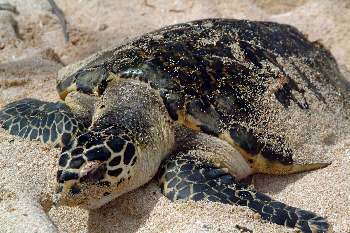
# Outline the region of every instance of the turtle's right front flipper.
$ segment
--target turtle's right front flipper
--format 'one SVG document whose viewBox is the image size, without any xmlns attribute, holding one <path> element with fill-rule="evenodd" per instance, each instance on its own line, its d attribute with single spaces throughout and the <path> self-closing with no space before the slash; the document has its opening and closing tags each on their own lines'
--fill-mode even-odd
<svg viewBox="0 0 350 233">
<path fill-rule="evenodd" d="M 13 135 L 32 140 L 36 140 L 56 146 L 62 146 L 68 144 L 71 140 L 73 138 L 85 130 L 85 126 L 78 121 L 68 106 L 61 102 L 52 103 L 33 99 L 24 99 L 9 104 L 0 110 L 0 126 L 9 131 Z"/>
<path fill-rule="evenodd" d="M 278 201 L 274 200 L 266 195 L 256 191 L 245 184 L 241 183 L 225 170 L 202 158 L 197 158 L 193 156 L 194 151 L 190 152 L 180 152 L 171 156 L 164 161 L 159 172 L 158 177 L 162 192 L 167 197 L 172 201 L 179 200 L 185 201 L 189 200 L 198 201 L 209 201 L 246 206 L 260 215 L 262 219 L 281 225 L 300 229 L 304 233 L 309 233 L 314 232 L 319 233 L 328 232 L 329 225 L 325 219 L 312 212 L 287 205 Z"/>
</svg>

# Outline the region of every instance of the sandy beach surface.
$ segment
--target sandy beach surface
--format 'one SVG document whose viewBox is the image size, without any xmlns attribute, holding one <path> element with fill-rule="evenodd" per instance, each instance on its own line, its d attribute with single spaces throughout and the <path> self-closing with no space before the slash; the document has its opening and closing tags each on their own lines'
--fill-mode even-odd
<svg viewBox="0 0 350 233">
<path fill-rule="evenodd" d="M 66 65 L 76 62 L 98 51 L 115 46 L 141 34 L 164 26 L 196 19 L 217 17 L 272 21 L 294 25 L 312 41 L 319 40 L 332 52 L 346 78 L 350 81 L 350 2 L 346 0 L 323 1 L 319 0 L 297 0 L 293 1 L 271 0 L 178 0 L 174 1 L 144 0 L 113 1 L 83 0 L 74 1 L 64 0 L 55 1 L 66 14 L 71 40 L 65 44 L 61 27 L 48 2 L 44 0 L 0 0 L 0 5 L 7 2 L 16 7 L 17 11 L 0 9 L 0 107 L 15 100 L 27 97 L 56 102 L 58 98 L 55 87 L 57 71 Z M 47 209 L 51 204 L 49 198 L 54 189 L 56 166 L 59 149 L 17 138 L 0 129 L 0 232 L 148 232 L 296 232 L 295 230 L 264 222 L 251 211 L 246 208 L 215 203 L 171 203 L 160 192 L 156 182 L 152 181 L 144 186 L 113 201 L 100 209 L 89 211 L 76 208 L 62 207 Z M 325 156 L 332 160 L 332 164 L 321 170 L 283 177 L 264 175 L 255 175 L 253 181 L 256 189 L 290 205 L 313 211 L 328 218 L 333 232 L 350 233 L 350 137 L 343 137 Z"/>
</svg>

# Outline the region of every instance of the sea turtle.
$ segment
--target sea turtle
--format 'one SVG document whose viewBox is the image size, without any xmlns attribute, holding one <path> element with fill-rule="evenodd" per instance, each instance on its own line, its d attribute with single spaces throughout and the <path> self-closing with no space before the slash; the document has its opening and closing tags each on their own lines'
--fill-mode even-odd
<svg viewBox="0 0 350 233">
<path fill-rule="evenodd" d="M 311 42 L 294 27 L 277 23 L 227 19 L 207 19 L 169 26 L 142 36 L 124 45 L 100 53 L 60 73 L 57 84 L 58 93 L 63 101 L 51 103 L 33 99 L 24 99 L 6 105 L 0 112 L 0 122 L 12 135 L 62 146 L 62 152 L 58 161 L 57 190 L 54 199 L 57 204 L 90 208 L 97 208 L 115 198 L 148 182 L 156 176 L 159 181 L 162 193 L 171 200 L 213 201 L 246 206 L 261 215 L 262 219 L 278 224 L 298 228 L 305 232 L 326 232 L 329 226 L 326 220 L 314 213 L 281 203 L 253 189 L 240 180 L 255 173 L 278 174 L 291 174 L 325 167 L 328 163 L 297 164 L 292 157 L 301 151 L 299 143 L 320 139 L 318 129 L 308 127 L 314 119 L 328 119 L 316 123 L 324 127 L 332 127 L 337 118 L 347 120 L 348 113 L 347 90 L 338 84 L 344 83 L 334 58 L 319 42 Z"/>
</svg>

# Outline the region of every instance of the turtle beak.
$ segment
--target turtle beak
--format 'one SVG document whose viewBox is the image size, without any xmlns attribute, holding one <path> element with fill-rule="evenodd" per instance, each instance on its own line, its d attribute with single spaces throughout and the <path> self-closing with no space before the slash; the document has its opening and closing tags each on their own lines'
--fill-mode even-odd
<svg viewBox="0 0 350 233">
<path fill-rule="evenodd" d="M 71 206 L 77 205 L 73 203 L 78 203 L 76 197 L 77 199 L 77 196 L 81 191 L 80 187 L 75 183 L 73 183 L 68 186 L 64 187 L 61 185 L 58 186 L 55 193 L 52 196 L 52 202 L 55 207 L 64 206 L 64 205 Z M 64 189 L 67 189 L 65 192 Z"/>
<path fill-rule="evenodd" d="M 62 91 L 60 92 L 59 93 L 60 98 L 63 100 L 65 100 L 66 96 L 71 92 L 77 91 L 77 88 L 76 83 L 71 84 L 69 87 L 68 87 Z"/>
<path fill-rule="evenodd" d="M 62 91 L 64 92 L 60 92 L 59 95 L 59 96 L 61 100 L 62 98 L 63 102 L 68 94 L 68 92 L 66 91 Z"/>
</svg>

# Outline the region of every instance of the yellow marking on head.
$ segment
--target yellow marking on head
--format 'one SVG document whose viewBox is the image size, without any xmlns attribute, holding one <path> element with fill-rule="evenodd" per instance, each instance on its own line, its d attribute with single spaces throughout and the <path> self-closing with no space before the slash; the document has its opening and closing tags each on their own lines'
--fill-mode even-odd
<svg viewBox="0 0 350 233">
<path fill-rule="evenodd" d="M 67 89 L 66 87 L 66 89 L 59 93 L 60 98 L 63 100 L 65 100 L 66 96 L 71 92 L 77 91 L 77 88 L 76 83 L 71 84 Z"/>
<path fill-rule="evenodd" d="M 186 109 L 182 109 L 177 111 L 178 119 L 177 121 L 182 124 L 189 128 L 190 128 L 196 131 L 201 131 L 200 127 L 197 125 L 200 125 L 200 122 L 191 116 L 192 115 L 186 114 Z"/>
</svg>

